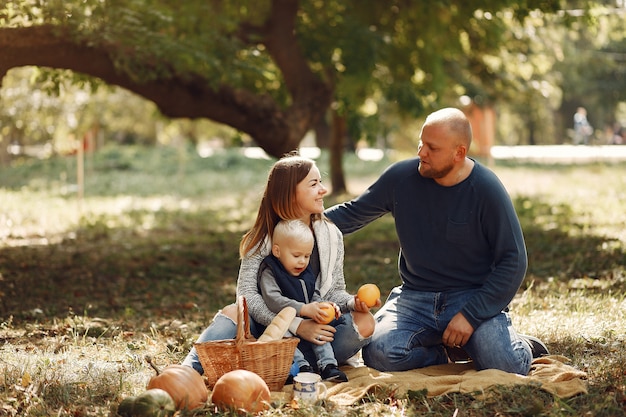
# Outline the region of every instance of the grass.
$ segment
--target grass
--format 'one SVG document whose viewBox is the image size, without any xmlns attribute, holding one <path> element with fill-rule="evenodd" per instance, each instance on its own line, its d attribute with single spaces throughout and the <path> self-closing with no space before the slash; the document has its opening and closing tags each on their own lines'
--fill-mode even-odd
<svg viewBox="0 0 626 417">
<path fill-rule="evenodd" d="M 77 199 L 75 159 L 23 160 L 0 172 L 0 416 L 113 416 L 120 399 L 142 392 L 152 372 L 142 357 L 150 353 L 160 365 L 180 362 L 219 307 L 234 300 L 238 264 L 237 249 L 240 236 L 251 225 L 271 160 L 248 160 L 236 151 L 225 151 L 203 160 L 190 150 L 128 148 L 105 149 L 87 159 L 84 199 Z M 346 409 L 329 404 L 298 410 L 275 408 L 269 415 L 347 415 L 512 416 L 624 416 L 626 404 L 626 164 L 562 166 L 499 164 L 493 167 L 512 195 L 523 226 L 529 254 L 529 268 L 526 281 L 511 305 L 515 324 L 520 331 L 542 337 L 552 352 L 568 357 L 572 365 L 588 373 L 589 394 L 559 400 L 535 387 L 493 388 L 488 397 L 460 394 L 428 398 L 420 391 L 398 398 L 383 390 L 367 397 L 362 403 Z M 346 239 L 346 273 L 348 290 L 354 292 L 362 283 L 376 282 L 384 293 L 398 283 L 396 264 L 398 247 L 391 218 L 385 217 Z M 345 163 L 351 193 L 357 193 L 376 177 L 390 160 L 365 163 L 348 156 Z M 326 154 L 318 161 L 323 172 L 329 171 Z M 215 415 L 209 406 L 194 415 Z M 346 197 L 327 198 L 327 206 Z"/>
</svg>

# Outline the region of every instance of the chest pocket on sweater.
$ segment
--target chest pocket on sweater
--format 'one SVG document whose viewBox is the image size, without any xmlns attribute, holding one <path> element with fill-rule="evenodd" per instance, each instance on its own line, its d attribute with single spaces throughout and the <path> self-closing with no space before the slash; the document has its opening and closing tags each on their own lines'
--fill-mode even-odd
<svg viewBox="0 0 626 417">
<path fill-rule="evenodd" d="M 469 223 L 463 223 L 455 222 L 454 220 L 448 219 L 446 230 L 446 239 L 450 242 L 457 244 L 471 244 L 470 232 L 470 227 Z"/>
</svg>

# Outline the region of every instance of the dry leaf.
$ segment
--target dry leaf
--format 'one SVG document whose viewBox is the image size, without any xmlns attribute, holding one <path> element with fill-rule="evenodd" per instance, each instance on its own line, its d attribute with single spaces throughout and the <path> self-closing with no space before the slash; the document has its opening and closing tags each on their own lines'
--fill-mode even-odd
<svg viewBox="0 0 626 417">
<path fill-rule="evenodd" d="M 31 384 L 32 380 L 32 379 L 29 373 L 27 372 L 26 372 L 22 375 L 22 379 L 21 383 L 22 387 L 26 388 L 27 387 Z"/>
</svg>

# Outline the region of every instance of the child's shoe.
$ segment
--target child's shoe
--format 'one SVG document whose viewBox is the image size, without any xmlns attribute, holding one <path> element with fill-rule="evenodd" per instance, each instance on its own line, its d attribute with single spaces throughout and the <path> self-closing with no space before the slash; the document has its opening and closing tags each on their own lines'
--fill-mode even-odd
<svg viewBox="0 0 626 417">
<path fill-rule="evenodd" d="M 323 380 L 333 382 L 347 382 L 348 379 L 344 372 L 338 369 L 337 365 L 333 364 L 328 364 L 321 372 L 321 376 Z"/>
</svg>

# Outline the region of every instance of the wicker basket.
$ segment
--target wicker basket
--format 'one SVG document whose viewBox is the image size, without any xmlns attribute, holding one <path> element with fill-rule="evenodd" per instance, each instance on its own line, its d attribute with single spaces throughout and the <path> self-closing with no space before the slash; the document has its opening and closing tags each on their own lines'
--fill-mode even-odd
<svg viewBox="0 0 626 417">
<path fill-rule="evenodd" d="M 224 373 L 237 369 L 245 369 L 256 373 L 263 378 L 271 391 L 280 391 L 284 386 L 292 364 L 295 350 L 300 339 L 294 337 L 289 337 L 274 341 L 258 342 L 251 334 L 247 304 L 244 297 L 238 297 L 238 308 L 237 334 L 235 339 L 212 341 L 194 344 L 208 382 L 210 390 Z"/>
</svg>

